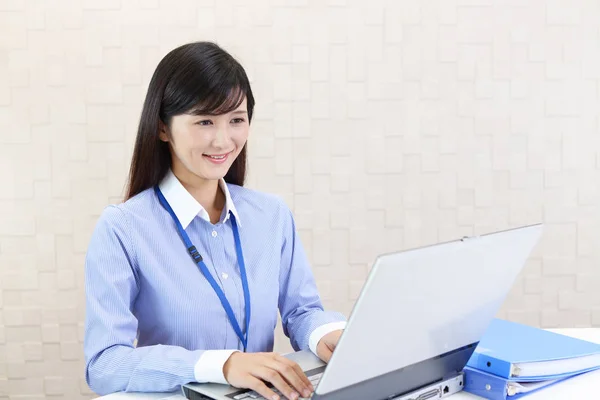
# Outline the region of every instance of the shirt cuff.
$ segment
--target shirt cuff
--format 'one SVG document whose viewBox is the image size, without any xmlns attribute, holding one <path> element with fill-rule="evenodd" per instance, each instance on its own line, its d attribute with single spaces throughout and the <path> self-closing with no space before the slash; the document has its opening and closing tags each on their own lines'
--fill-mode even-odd
<svg viewBox="0 0 600 400">
<path fill-rule="evenodd" d="M 345 329 L 347 321 L 341 321 L 339 322 L 335 322 L 326 324 L 319 327 L 314 330 L 311 334 L 309 338 L 309 346 L 311 351 L 317 356 L 317 346 L 322 337 L 333 331 Z"/>
<path fill-rule="evenodd" d="M 228 384 L 224 376 L 223 371 L 224 365 L 231 355 L 240 350 L 206 350 L 201 355 L 194 368 L 194 373 L 196 382 L 201 383 L 213 383 Z"/>
</svg>

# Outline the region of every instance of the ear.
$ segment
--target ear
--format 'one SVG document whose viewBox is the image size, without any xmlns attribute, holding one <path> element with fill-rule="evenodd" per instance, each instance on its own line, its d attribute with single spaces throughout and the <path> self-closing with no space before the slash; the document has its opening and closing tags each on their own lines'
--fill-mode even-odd
<svg viewBox="0 0 600 400">
<path fill-rule="evenodd" d="M 165 124 L 161 121 L 159 121 L 159 139 L 164 142 L 169 142 L 169 136 L 167 130 L 168 129 Z"/>
</svg>

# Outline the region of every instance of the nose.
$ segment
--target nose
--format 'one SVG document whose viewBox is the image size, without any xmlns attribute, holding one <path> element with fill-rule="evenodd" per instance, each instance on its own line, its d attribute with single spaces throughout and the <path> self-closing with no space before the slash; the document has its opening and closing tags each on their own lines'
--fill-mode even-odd
<svg viewBox="0 0 600 400">
<path fill-rule="evenodd" d="M 228 128 L 227 126 L 220 126 L 216 129 L 216 133 L 213 142 L 213 146 L 216 148 L 226 148 L 228 145 L 231 139 Z"/>
</svg>

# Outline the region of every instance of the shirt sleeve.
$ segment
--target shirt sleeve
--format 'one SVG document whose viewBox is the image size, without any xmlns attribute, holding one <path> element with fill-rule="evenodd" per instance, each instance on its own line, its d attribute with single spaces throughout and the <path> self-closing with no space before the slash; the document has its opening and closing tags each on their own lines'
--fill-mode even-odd
<svg viewBox="0 0 600 400">
<path fill-rule="evenodd" d="M 223 368 L 226 362 L 233 353 L 240 350 L 205 350 L 195 366 L 194 371 L 195 378 L 197 382 L 208 382 L 224 384 L 228 384 L 228 383 L 223 374 Z"/>
<path fill-rule="evenodd" d="M 189 350 L 178 346 L 157 344 L 152 346 L 136 347 L 135 342 L 137 336 L 138 322 L 132 311 L 139 289 L 139 276 L 135 258 L 135 248 L 132 242 L 126 215 L 118 206 L 111 205 L 104 210 L 93 232 L 85 259 L 85 275 L 86 309 L 84 347 L 86 380 L 91 390 L 100 395 L 123 391 L 132 392 L 168 392 L 179 390 L 181 385 L 191 382 L 224 382 L 222 367 L 232 351 L 226 350 Z"/>
<path fill-rule="evenodd" d="M 320 340 L 327 334 L 337 330 L 341 330 L 345 329 L 346 325 L 346 321 L 340 321 L 338 322 L 334 322 L 323 325 L 315 329 L 311 334 L 309 338 L 309 347 L 312 352 L 317 356 L 317 346 Z"/>
<path fill-rule="evenodd" d="M 293 215 L 287 206 L 282 205 L 281 209 L 284 216 L 283 241 L 281 252 L 280 281 L 279 306 L 284 333 L 289 337 L 294 350 L 312 350 L 316 355 L 316 346 L 319 340 L 326 334 L 336 329 L 343 329 L 346 319 L 341 313 L 330 311 L 325 311 L 321 301 L 310 265 L 297 232 Z"/>
</svg>

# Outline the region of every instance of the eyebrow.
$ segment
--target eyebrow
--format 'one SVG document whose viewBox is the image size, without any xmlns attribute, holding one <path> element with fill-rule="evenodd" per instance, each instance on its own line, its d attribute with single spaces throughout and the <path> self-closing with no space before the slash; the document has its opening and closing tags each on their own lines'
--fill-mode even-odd
<svg viewBox="0 0 600 400">
<path fill-rule="evenodd" d="M 209 115 L 217 115 L 219 114 L 207 113 L 202 110 L 194 109 L 190 111 L 189 114 L 194 116 Z M 237 110 L 230 113 L 236 115 L 246 114 L 249 113 L 245 110 Z"/>
</svg>

